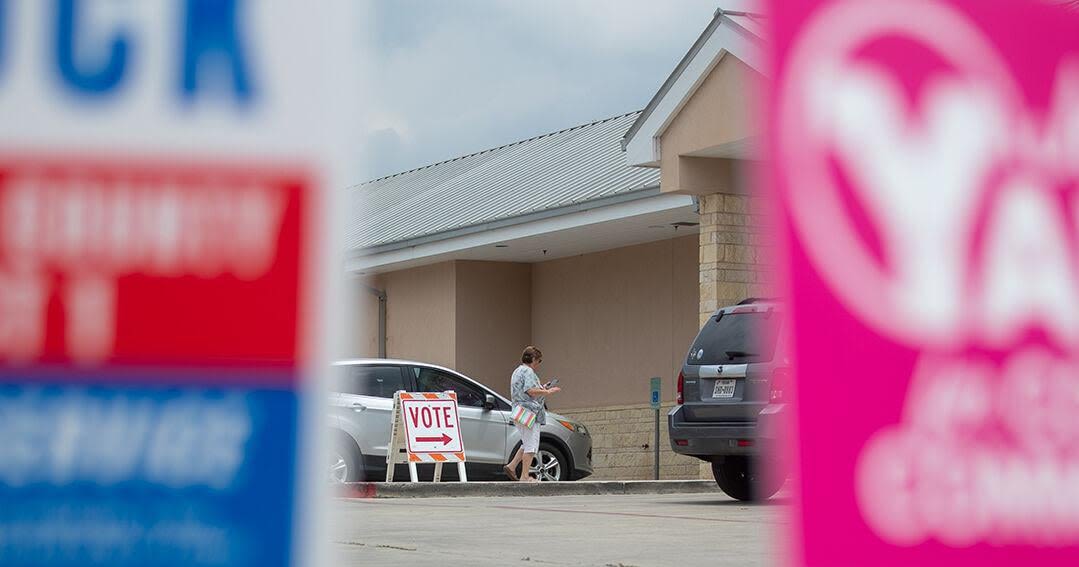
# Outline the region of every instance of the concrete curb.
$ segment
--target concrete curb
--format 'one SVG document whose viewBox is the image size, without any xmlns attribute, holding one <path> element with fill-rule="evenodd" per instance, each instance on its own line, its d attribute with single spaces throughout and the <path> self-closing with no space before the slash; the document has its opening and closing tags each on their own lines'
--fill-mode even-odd
<svg viewBox="0 0 1079 567">
<path fill-rule="evenodd" d="M 337 490 L 337 496 L 343 498 L 410 498 L 503 496 L 512 497 L 583 495 L 654 494 L 680 494 L 721 492 L 714 481 L 700 480 L 662 480 L 658 481 L 589 481 L 522 483 L 510 482 L 421 482 L 417 483 L 403 482 L 372 482 L 350 483 Z"/>
</svg>

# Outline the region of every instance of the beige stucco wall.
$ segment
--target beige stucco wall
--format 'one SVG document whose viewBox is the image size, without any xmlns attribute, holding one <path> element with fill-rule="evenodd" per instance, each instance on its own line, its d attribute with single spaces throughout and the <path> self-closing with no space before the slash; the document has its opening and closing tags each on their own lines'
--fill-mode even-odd
<svg viewBox="0 0 1079 567">
<path fill-rule="evenodd" d="M 699 156 L 704 152 L 734 143 L 743 142 L 757 133 L 755 107 L 755 87 L 762 78 L 759 74 L 734 56 L 726 55 L 716 65 L 666 128 L 660 137 L 661 159 L 661 191 L 700 194 L 722 192 L 733 193 L 740 182 L 742 164 L 736 160 Z"/>
<path fill-rule="evenodd" d="M 510 375 L 518 363 L 521 352 L 531 341 L 532 312 L 531 295 L 532 283 L 531 279 L 532 265 L 521 263 L 458 261 L 456 265 L 456 318 L 455 325 L 456 347 L 456 369 L 507 396 Z"/>
<path fill-rule="evenodd" d="M 556 411 L 578 408 L 631 405 L 648 401 L 650 377 L 661 376 L 664 399 L 674 399 L 677 374 L 689 345 L 698 330 L 698 237 L 695 235 L 535 264 L 532 271 L 532 338 L 545 354 L 540 374 L 545 378 L 558 378 L 565 391 L 549 399 L 549 406 Z"/>
<path fill-rule="evenodd" d="M 546 353 L 540 376 L 560 379 L 564 392 L 549 399 L 550 409 L 582 421 L 592 430 L 596 479 L 652 478 L 653 413 L 647 406 L 650 376 L 663 377 L 664 417 L 675 396 L 675 380 L 687 348 L 698 330 L 698 234 L 673 239 L 534 264 L 458 261 L 378 275 L 366 282 L 387 292 L 388 356 L 421 360 L 450 366 L 506 394 L 508 378 L 524 345 L 537 344 Z M 700 470 L 696 460 L 678 456 L 669 450 L 665 421 L 661 421 L 661 478 L 696 478 Z M 377 332 L 377 303 L 370 294 L 359 315 L 366 321 L 357 326 Z M 354 341 L 367 357 L 377 353 L 377 340 L 369 337 Z M 355 285 L 357 299 L 367 292 Z"/>
<path fill-rule="evenodd" d="M 413 359 L 452 367 L 456 366 L 456 287 L 454 262 L 446 262 L 427 266 L 382 274 L 374 278 L 375 285 L 387 293 L 387 356 L 391 358 Z M 377 324 L 377 310 L 365 310 L 363 315 Z M 376 348 L 366 354 L 373 356 L 378 353 Z"/>
<path fill-rule="evenodd" d="M 352 291 L 354 295 L 353 356 L 373 357 L 378 355 L 378 297 L 365 289 L 364 284 L 385 291 L 387 296 L 387 357 L 429 362 L 454 368 L 504 393 L 508 388 L 506 382 L 524 346 L 531 340 L 531 264 L 466 261 L 455 261 L 381 274 L 353 281 Z"/>
<path fill-rule="evenodd" d="M 345 288 L 351 300 L 348 304 L 351 310 L 344 325 L 349 335 L 349 340 L 345 342 L 348 351 L 343 355 L 347 358 L 356 357 L 373 357 L 378 355 L 378 303 L 377 296 L 369 291 L 366 286 L 378 289 L 381 284 L 374 278 L 350 278 L 347 282 Z"/>
</svg>

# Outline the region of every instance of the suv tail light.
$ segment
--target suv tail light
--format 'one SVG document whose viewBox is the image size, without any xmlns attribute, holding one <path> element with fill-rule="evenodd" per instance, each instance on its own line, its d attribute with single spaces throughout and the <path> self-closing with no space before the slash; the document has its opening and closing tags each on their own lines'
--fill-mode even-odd
<svg viewBox="0 0 1079 567">
<path fill-rule="evenodd" d="M 684 375 L 682 371 L 680 371 L 677 380 L 677 394 L 676 403 L 681 406 L 684 402 L 683 389 L 684 391 Z"/>
<path fill-rule="evenodd" d="M 770 388 L 769 403 L 784 403 L 791 394 L 790 389 L 792 382 L 792 376 L 790 368 L 779 368 L 774 371 L 770 383 Z"/>
</svg>

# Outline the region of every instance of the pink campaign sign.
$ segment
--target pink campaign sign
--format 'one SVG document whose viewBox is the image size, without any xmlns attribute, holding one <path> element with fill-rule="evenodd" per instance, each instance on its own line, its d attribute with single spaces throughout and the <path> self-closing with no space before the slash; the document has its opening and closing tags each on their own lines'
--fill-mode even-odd
<svg viewBox="0 0 1079 567">
<path fill-rule="evenodd" d="M 983 0 L 951 1 L 773 0 L 769 14 L 773 69 L 768 108 L 769 180 L 782 209 L 783 279 L 791 306 L 798 373 L 795 453 L 799 458 L 788 554 L 792 563 L 810 565 L 1008 565 L 1079 565 L 1079 107 L 1079 16 L 1044 2 Z"/>
</svg>

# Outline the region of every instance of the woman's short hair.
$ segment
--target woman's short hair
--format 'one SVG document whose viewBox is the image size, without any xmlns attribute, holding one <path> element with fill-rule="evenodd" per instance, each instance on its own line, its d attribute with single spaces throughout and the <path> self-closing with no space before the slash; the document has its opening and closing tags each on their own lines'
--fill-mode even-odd
<svg viewBox="0 0 1079 567">
<path fill-rule="evenodd" d="M 530 364 L 534 362 L 542 359 L 542 352 L 537 348 L 533 346 L 529 346 L 524 349 L 521 359 L 524 364 Z"/>
</svg>

